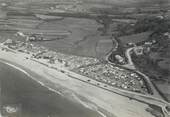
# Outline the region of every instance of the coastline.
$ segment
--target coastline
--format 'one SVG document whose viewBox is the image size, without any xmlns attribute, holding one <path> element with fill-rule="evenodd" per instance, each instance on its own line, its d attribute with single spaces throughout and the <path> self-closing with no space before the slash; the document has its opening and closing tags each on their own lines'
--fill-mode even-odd
<svg viewBox="0 0 170 117">
<path fill-rule="evenodd" d="M 47 89 L 52 91 L 60 95 L 63 95 L 61 93 L 55 90 L 54 90 L 51 88 L 47 86 L 42 82 L 38 80 L 37 80 L 31 75 L 23 69 L 21 67 L 17 67 L 17 66 L 7 61 L 0 59 L 0 63 L 3 63 L 13 68 L 18 70 L 19 71 L 23 73 L 29 77 L 33 80 L 38 83 L 42 86 L 47 88 Z"/>
<path fill-rule="evenodd" d="M 100 110 L 102 109 L 103 110 L 110 115 L 105 117 L 128 117 L 137 116 L 141 115 L 141 117 L 144 115 L 146 117 L 152 117 L 151 113 L 144 111 L 149 107 L 146 103 L 142 103 L 140 102 L 135 100 L 131 100 L 127 97 L 122 96 L 117 94 L 100 88 L 89 84 L 84 82 L 79 81 L 79 80 L 68 77 L 68 76 L 53 69 L 51 69 L 38 63 L 37 62 L 25 59 L 26 56 L 29 56 L 25 54 L 16 54 L 16 53 L 0 51 L 0 59 L 10 63 L 15 66 L 15 65 L 33 76 L 32 78 L 35 78 L 38 82 L 46 85 L 51 88 L 55 91 L 59 91 L 64 96 L 72 100 L 73 101 L 78 102 L 87 107 L 95 111 L 100 111 L 100 115 L 104 116 L 102 115 Z M 138 112 L 134 112 L 134 110 L 136 111 Z"/>
<path fill-rule="evenodd" d="M 69 99 L 70 100 L 76 103 L 79 103 L 84 106 L 84 107 L 93 111 L 95 111 L 101 115 L 101 117 L 117 117 L 109 114 L 111 113 L 108 112 L 104 113 L 102 112 L 105 111 L 103 112 L 107 111 L 103 109 L 94 104 L 89 100 L 83 100 L 86 98 L 82 98 L 80 95 L 72 93 L 72 91 L 68 89 L 59 89 L 63 86 L 56 87 L 58 88 L 58 90 L 54 87 L 51 85 L 50 87 L 50 82 L 46 81 L 46 79 L 39 75 L 40 74 L 35 73 L 27 68 L 24 67 L 19 65 L 19 64 L 0 58 L 0 63 L 3 63 L 13 68 L 18 70 L 26 75 L 33 80 L 38 83 L 42 86 L 53 92 L 57 93 L 59 95 Z M 67 98 L 70 97 L 72 98 Z"/>
<path fill-rule="evenodd" d="M 27 72 L 25 69 L 25 68 L 20 67 L 16 65 L 15 64 L 5 60 L 0 59 L 0 63 L 6 64 L 7 65 L 23 73 L 34 81 L 38 83 L 43 87 L 44 87 L 53 92 L 56 93 L 61 96 L 65 97 L 67 97 L 63 95 L 61 91 L 57 91 L 57 90 L 52 88 L 46 84 L 44 83 L 42 83 L 44 82 L 36 79 L 36 78 L 41 76 L 37 76 L 39 75 L 37 74 L 32 72 L 34 75 L 38 75 L 36 76 L 29 75 L 31 74 L 28 72 L 31 72 L 31 71 Z M 70 100 L 76 102 L 74 103 L 79 103 L 86 108 L 91 110 L 94 111 L 95 111 L 101 115 L 101 117 L 109 117 L 102 112 L 103 110 L 104 112 L 104 110 L 94 106 L 95 105 L 89 105 L 85 103 L 87 102 L 82 101 L 79 97 L 78 95 L 71 94 L 73 95 L 70 97 L 74 98 Z M 1 113 L 0 112 L 0 117 L 1 117 Z M 91 106 L 93 107 L 90 107 Z"/>
</svg>

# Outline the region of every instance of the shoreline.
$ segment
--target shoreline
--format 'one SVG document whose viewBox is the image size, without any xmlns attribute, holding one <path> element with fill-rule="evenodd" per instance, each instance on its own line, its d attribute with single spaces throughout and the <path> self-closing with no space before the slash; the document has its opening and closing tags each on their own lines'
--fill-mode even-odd
<svg viewBox="0 0 170 117">
<path fill-rule="evenodd" d="M 37 73 L 32 71 L 25 67 L 11 61 L 5 60 L 1 58 L 0 59 L 0 63 L 3 63 L 13 68 L 18 70 L 26 75 L 32 79 L 30 80 L 32 80 L 38 83 L 42 86 L 46 88 L 51 91 L 56 93 L 59 94 L 59 95 L 67 98 L 68 95 L 71 95 L 71 98 L 74 98 L 70 100 L 76 102 L 74 103 L 79 103 L 84 106 L 84 107 L 89 109 L 93 111 L 95 111 L 101 115 L 103 117 L 116 117 L 116 116 L 109 116 L 105 115 L 102 111 L 106 111 L 106 113 L 109 113 L 109 115 L 111 114 L 105 110 L 104 110 L 89 100 L 88 99 L 86 100 L 81 100 L 81 96 L 78 94 L 72 93 L 70 89 L 64 87 L 64 90 L 67 90 L 65 91 L 60 91 L 60 89 L 58 90 L 56 90 L 56 88 L 52 86 L 50 86 L 50 83 L 52 82 L 48 82 L 48 79 L 45 79 L 47 78 L 41 76 Z M 38 79 L 38 77 L 41 77 L 41 79 Z M 34 75 L 31 75 L 32 74 Z M 47 81 L 47 84 L 46 82 Z"/>
<path fill-rule="evenodd" d="M 33 80 L 38 83 L 42 86 L 48 89 L 49 90 L 54 92 L 60 95 L 63 95 L 59 92 L 58 92 L 55 90 L 47 86 L 42 82 L 38 80 L 37 80 L 31 75 L 23 69 L 21 67 L 17 67 L 17 66 L 7 61 L 0 59 L 0 63 L 6 64 L 7 65 L 23 73 L 27 76 L 31 78 L 31 80 Z"/>
<path fill-rule="evenodd" d="M 13 64 L 14 63 L 11 63 L 8 61 L 0 59 L 0 63 L 6 64 L 7 65 L 23 73 L 34 81 L 41 85 L 43 87 L 47 88 L 48 90 L 58 94 L 59 95 L 67 98 L 67 96 L 64 96 L 62 93 L 62 92 L 56 90 L 52 88 L 51 88 L 47 85 L 41 81 L 37 80 L 36 79 L 34 76 L 30 75 L 30 73 L 29 73 L 25 70 L 23 68 L 19 67 L 18 66 Z M 71 98 L 71 102 L 72 101 L 76 103 L 79 103 L 86 108 L 92 111 L 96 111 L 97 113 L 103 117 L 109 117 L 106 115 L 101 111 L 99 110 L 103 110 L 99 108 L 98 110 L 98 107 L 94 107 L 94 106 L 91 107 L 80 99 L 78 95 L 74 94 L 72 94 L 72 98 L 75 98 L 72 100 Z M 1 113 L 0 116 L 1 117 Z"/>
<path fill-rule="evenodd" d="M 79 99 L 86 104 L 94 110 L 98 109 L 98 112 L 101 108 L 102 109 L 108 113 L 112 114 L 111 115 L 106 117 L 126 117 L 139 116 L 139 114 L 133 113 L 128 113 L 131 111 L 135 110 L 141 115 L 146 115 L 146 117 L 151 117 L 150 113 L 146 112 L 145 110 L 148 105 L 146 103 L 142 103 L 136 100 L 129 100 L 129 98 L 117 94 L 100 88 L 78 80 L 76 79 L 71 78 L 68 76 L 55 70 L 51 69 L 36 62 L 29 60 L 24 59 L 24 55 L 27 55 L 25 54 L 18 54 L 10 52 L 6 52 L 2 51 L 0 52 L 1 58 L 0 56 L 1 59 L 5 59 L 5 61 L 9 61 L 9 62 L 22 68 L 30 73 L 37 74 L 41 77 L 36 77 L 36 81 L 37 80 L 41 82 L 42 81 L 48 84 L 52 84 L 51 86 L 55 89 L 59 89 L 64 88 L 64 90 L 62 89 L 64 96 L 70 96 L 71 94 L 71 98 L 76 96 Z M 136 110 L 136 105 L 139 109 Z M 130 104 L 131 102 L 131 106 L 126 106 Z M 49 75 L 49 74 L 53 75 L 53 77 Z"/>
</svg>

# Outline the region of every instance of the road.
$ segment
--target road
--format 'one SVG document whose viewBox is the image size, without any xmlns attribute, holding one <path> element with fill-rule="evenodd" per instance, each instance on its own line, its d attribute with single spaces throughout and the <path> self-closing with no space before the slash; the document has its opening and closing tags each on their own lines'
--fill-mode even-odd
<svg viewBox="0 0 170 117">
<path fill-rule="evenodd" d="M 123 90 L 116 88 L 110 87 L 106 87 L 104 88 L 102 83 L 101 83 L 102 85 L 101 86 L 97 86 L 99 87 L 114 93 L 136 100 L 143 103 L 156 105 L 157 106 L 161 107 L 165 117 L 166 117 L 170 116 L 170 115 L 166 108 L 168 105 L 170 108 L 170 104 L 163 100 L 156 89 L 155 88 L 149 78 L 144 74 L 137 70 L 136 69 L 133 62 L 131 58 L 131 53 L 134 48 L 128 48 L 125 53 L 126 56 L 128 60 L 128 64 L 127 64 L 121 67 L 124 67 L 134 71 L 135 72 L 136 72 L 142 76 L 149 85 L 149 86 L 153 92 L 153 95 L 145 95 L 132 92 Z M 80 80 L 84 82 L 82 79 L 79 79 L 78 75 L 72 72 L 68 71 L 64 70 L 66 71 L 64 71 L 66 75 L 72 78 L 74 78 Z M 51 15 L 59 15 L 64 16 L 62 15 L 66 16 L 70 15 L 73 16 L 73 14 L 66 14 L 60 13 L 62 14 L 56 13 L 51 13 Z M 87 14 L 83 14 L 82 18 L 83 17 L 89 17 L 85 15 Z M 109 53 L 106 58 L 107 58 L 107 60 L 111 53 Z M 92 82 L 88 84 L 94 85 L 96 85 Z M 88 16 L 90 17 L 94 16 L 95 18 L 96 16 L 97 15 L 92 15 L 92 16 Z M 81 14 L 80 16 L 76 15 L 75 16 L 81 17 Z M 118 47 L 118 43 L 114 40 L 117 44 Z M 112 64 L 114 64 L 110 62 L 110 61 L 108 62 Z M 112 50 L 115 51 L 115 48 Z M 85 79 L 90 79 L 88 78 L 87 78 Z M 94 82 L 96 83 L 95 80 Z"/>
<path fill-rule="evenodd" d="M 166 107 L 170 107 L 170 103 L 169 103 L 165 101 L 164 100 L 164 99 L 157 90 L 154 86 L 150 80 L 148 76 L 147 76 L 143 73 L 136 69 L 136 68 L 131 57 L 132 52 L 135 47 L 130 48 L 126 49 L 125 54 L 126 57 L 128 61 L 127 64 L 119 66 L 125 68 L 137 73 L 139 75 L 143 78 L 146 83 L 148 88 L 151 92 L 151 95 L 150 96 L 146 95 L 140 95 L 127 92 L 124 92 L 127 97 L 128 94 L 128 96 L 132 94 L 133 99 L 135 99 L 139 101 L 141 101 L 145 103 L 156 105 L 160 107 L 161 107 L 161 108 L 163 112 L 165 117 L 169 117 L 170 115 L 170 111 L 169 113 L 167 109 L 166 108 Z M 111 64 L 115 65 L 114 63 L 110 62 L 108 58 L 109 58 L 109 57 L 112 53 L 113 52 L 109 53 L 106 57 L 106 60 Z M 116 42 L 118 47 L 118 43 L 115 39 L 114 42 Z M 115 49 L 114 51 L 116 51 Z"/>
<path fill-rule="evenodd" d="M 70 78 L 78 80 L 82 82 L 84 82 L 90 85 L 92 85 L 96 87 L 98 87 L 113 93 L 117 94 L 121 96 L 127 97 L 132 100 L 135 100 L 142 103 L 149 105 L 154 105 L 161 108 L 163 112 L 164 116 L 164 117 L 168 117 L 170 114 L 167 110 L 166 107 L 170 107 L 170 104 L 165 101 L 164 100 L 157 97 L 152 96 L 154 95 L 146 94 L 146 95 L 134 92 L 128 91 L 121 89 L 113 87 L 108 85 L 109 86 L 105 87 L 106 84 L 100 82 L 96 82 L 98 81 L 92 79 L 78 74 L 64 68 L 58 67 L 55 66 L 55 67 L 52 66 L 47 63 L 42 62 L 35 59 L 32 59 L 35 62 L 42 64 L 43 66 L 45 65 L 50 71 L 50 69 L 54 69 L 56 71 L 61 73 L 59 74 L 63 74 Z M 89 78 L 92 81 L 88 82 Z M 99 86 L 96 84 L 100 83 L 100 85 Z M 145 76 L 148 80 L 150 79 Z M 19 52 L 15 52 L 18 53 L 19 55 Z M 29 59 L 31 60 L 31 58 Z M 52 73 L 51 75 L 53 75 Z M 152 88 L 154 88 L 153 86 Z M 156 91 L 155 89 L 154 91 Z"/>
<path fill-rule="evenodd" d="M 123 67 L 127 67 L 129 69 L 135 70 L 136 69 L 134 64 L 131 58 L 131 54 L 134 48 L 133 46 L 132 48 L 128 48 L 125 53 L 126 58 L 127 56 L 128 63 L 124 65 L 123 66 Z"/>
</svg>

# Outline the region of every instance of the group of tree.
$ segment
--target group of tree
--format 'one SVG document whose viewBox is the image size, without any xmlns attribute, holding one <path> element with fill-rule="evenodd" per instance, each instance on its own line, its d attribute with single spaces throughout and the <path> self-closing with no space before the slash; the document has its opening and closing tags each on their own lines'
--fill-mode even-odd
<svg viewBox="0 0 170 117">
<path fill-rule="evenodd" d="M 139 33 L 150 31 L 154 33 L 153 34 L 155 33 L 160 34 L 165 32 L 169 32 L 170 30 L 170 19 L 166 18 L 162 16 L 157 17 L 155 16 L 151 16 L 145 17 L 144 18 L 138 19 L 136 23 L 132 25 L 127 23 L 128 24 L 119 24 L 118 26 L 118 30 L 121 36 L 124 35 L 129 35 Z"/>
<path fill-rule="evenodd" d="M 134 33 L 138 33 L 142 32 L 151 31 L 155 33 L 161 33 L 168 32 L 170 29 L 170 20 L 166 18 L 165 18 L 162 16 L 158 17 L 149 17 L 143 18 L 138 20 L 134 26 Z"/>
</svg>

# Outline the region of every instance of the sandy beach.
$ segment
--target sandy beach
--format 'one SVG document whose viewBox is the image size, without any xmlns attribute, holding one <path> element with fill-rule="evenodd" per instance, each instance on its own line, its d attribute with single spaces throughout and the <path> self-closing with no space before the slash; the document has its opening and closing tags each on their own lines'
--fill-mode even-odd
<svg viewBox="0 0 170 117">
<path fill-rule="evenodd" d="M 106 90 L 100 88 L 78 80 L 71 78 L 64 74 L 55 70 L 38 63 L 24 58 L 30 55 L 18 53 L 7 52 L 0 50 L 0 56 L 1 62 L 5 62 L 12 67 L 16 68 L 28 75 L 33 79 L 38 82 L 42 85 L 47 87 L 65 97 L 75 102 L 81 103 L 81 104 L 85 106 L 85 107 L 98 112 L 101 116 L 106 117 L 154 117 L 144 109 L 149 108 L 149 106 L 140 102 L 134 100 L 130 100 L 129 98 L 115 94 Z"/>
</svg>

